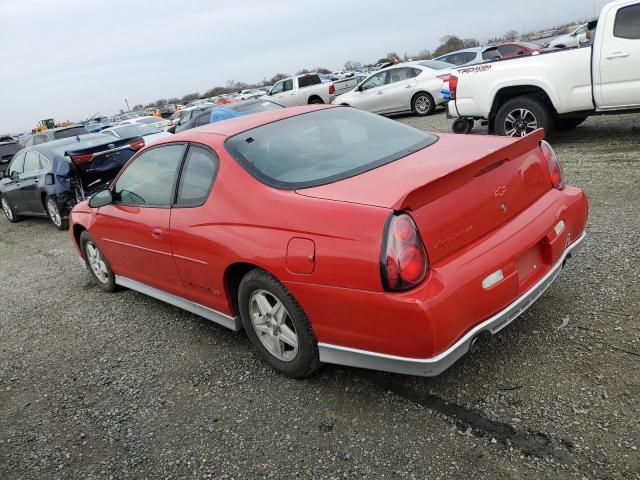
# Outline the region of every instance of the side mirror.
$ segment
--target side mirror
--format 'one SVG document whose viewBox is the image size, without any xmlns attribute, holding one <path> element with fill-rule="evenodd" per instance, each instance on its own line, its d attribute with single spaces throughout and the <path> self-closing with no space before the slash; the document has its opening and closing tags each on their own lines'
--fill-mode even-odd
<svg viewBox="0 0 640 480">
<path fill-rule="evenodd" d="M 89 206 L 93 208 L 99 208 L 111 204 L 113 201 L 113 197 L 112 193 L 110 189 L 105 189 L 98 192 L 91 197 L 89 201 Z"/>
</svg>

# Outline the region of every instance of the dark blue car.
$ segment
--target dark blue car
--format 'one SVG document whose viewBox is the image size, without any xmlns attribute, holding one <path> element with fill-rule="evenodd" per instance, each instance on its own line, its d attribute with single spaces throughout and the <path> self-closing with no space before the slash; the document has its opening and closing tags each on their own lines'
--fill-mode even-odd
<svg viewBox="0 0 640 480">
<path fill-rule="evenodd" d="M 78 203 L 109 184 L 128 160 L 144 145 L 143 137 L 119 138 L 102 134 L 89 134 L 76 137 L 66 138 L 28 147 L 16 153 L 5 172 L 0 172 L 0 203 L 8 220 L 13 223 L 25 216 L 36 216 L 49 217 L 58 229 L 67 229 L 70 210 Z"/>
</svg>

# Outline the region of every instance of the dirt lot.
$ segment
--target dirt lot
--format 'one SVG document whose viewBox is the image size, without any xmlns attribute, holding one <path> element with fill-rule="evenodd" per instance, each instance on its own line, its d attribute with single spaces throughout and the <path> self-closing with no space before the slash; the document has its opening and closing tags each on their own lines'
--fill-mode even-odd
<svg viewBox="0 0 640 480">
<path fill-rule="evenodd" d="M 14 225 L 0 219 L 0 477 L 4 479 L 292 478 L 640 478 L 640 263 L 638 258 L 640 231 L 640 115 L 592 118 L 582 126 L 552 140 L 570 182 L 587 190 L 591 208 L 587 240 L 580 256 L 570 262 L 558 280 L 525 315 L 439 377 L 427 379 L 327 366 L 306 381 L 293 381 L 274 373 L 260 361 L 243 334 L 235 334 L 207 321 L 129 290 L 107 295 L 93 285 L 77 259 L 66 233 L 57 232 L 46 220 L 27 220 Z M 441 114 L 425 119 L 404 116 L 400 121 L 433 131 L 449 131 L 449 122 Z"/>
</svg>

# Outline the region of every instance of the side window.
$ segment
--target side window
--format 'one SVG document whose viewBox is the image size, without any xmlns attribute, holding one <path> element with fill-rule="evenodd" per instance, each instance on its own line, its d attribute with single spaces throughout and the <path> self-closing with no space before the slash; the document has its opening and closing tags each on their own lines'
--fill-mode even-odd
<svg viewBox="0 0 640 480">
<path fill-rule="evenodd" d="M 8 168 L 9 176 L 13 176 L 13 174 L 20 174 L 24 171 L 23 167 L 25 155 L 25 151 L 17 154 L 12 161 L 12 162 Z"/>
<path fill-rule="evenodd" d="M 400 68 L 389 70 L 389 83 L 394 83 L 403 81 L 408 80 L 415 77 L 420 71 L 413 68 L 404 67 Z"/>
<path fill-rule="evenodd" d="M 36 135 L 34 139 L 34 145 L 36 145 L 44 143 L 47 141 L 47 137 L 44 135 Z"/>
<path fill-rule="evenodd" d="M 364 91 L 373 88 L 384 86 L 387 73 L 388 72 L 384 71 L 373 75 L 367 80 L 362 84 L 361 90 Z"/>
<path fill-rule="evenodd" d="M 33 146 L 35 143 L 35 136 L 30 136 L 25 143 L 25 146 Z"/>
<path fill-rule="evenodd" d="M 199 116 L 196 123 L 196 126 L 200 126 L 209 124 L 211 115 L 210 112 L 206 112 L 206 113 Z"/>
<path fill-rule="evenodd" d="M 283 92 L 289 91 L 293 90 L 293 79 L 288 79 L 283 82 Z"/>
<path fill-rule="evenodd" d="M 518 50 L 517 46 L 513 45 L 503 45 L 499 47 L 498 48 L 499 53 L 504 56 L 516 55 Z M 490 54 L 491 50 L 484 53 L 486 54 Z M 483 53 L 483 58 L 485 58 L 484 55 Z"/>
<path fill-rule="evenodd" d="M 270 92 L 273 96 L 273 94 L 282 93 L 283 91 L 284 82 L 283 81 L 279 81 L 273 86 L 271 92 Z"/>
<path fill-rule="evenodd" d="M 495 48 L 491 48 L 483 52 L 482 57 L 485 60 L 497 60 L 501 58 L 501 56 L 499 50 Z"/>
<path fill-rule="evenodd" d="M 178 168 L 181 162 L 185 147 L 183 144 L 173 144 L 150 149 L 143 153 L 130 164 L 118 179 L 114 189 L 115 197 L 119 203 L 127 205 L 170 206 L 173 202 L 174 186 Z"/>
<path fill-rule="evenodd" d="M 33 151 L 28 151 L 26 154 L 24 164 L 23 172 L 28 173 L 38 171 L 42 169 L 41 165 L 40 156 L 37 152 Z"/>
<path fill-rule="evenodd" d="M 178 190 L 177 206 L 181 207 L 198 206 L 202 205 L 207 199 L 218 170 L 218 158 L 213 152 L 201 147 L 192 146 L 189 150 L 186 159 L 180 178 L 180 182 Z"/>
<path fill-rule="evenodd" d="M 614 36 L 621 38 L 635 40 L 640 39 L 640 4 L 636 4 L 627 7 L 621 8 L 617 13 L 614 28 Z"/>
</svg>

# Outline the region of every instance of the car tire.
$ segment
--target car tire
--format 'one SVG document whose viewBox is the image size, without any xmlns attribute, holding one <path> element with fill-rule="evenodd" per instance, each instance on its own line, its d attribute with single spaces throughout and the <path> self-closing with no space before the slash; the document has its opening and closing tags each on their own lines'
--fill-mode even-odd
<svg viewBox="0 0 640 480">
<path fill-rule="evenodd" d="M 288 290 L 272 275 L 262 269 L 254 269 L 247 273 L 240 282 L 238 296 L 240 314 L 244 328 L 250 340 L 266 362 L 279 372 L 291 378 L 306 378 L 320 366 L 317 340 L 313 332 L 308 318 L 298 303 Z"/>
<path fill-rule="evenodd" d="M 570 130 L 575 128 L 582 124 L 589 117 L 569 117 L 567 118 L 557 118 L 555 124 L 555 128 L 559 130 Z"/>
<path fill-rule="evenodd" d="M 0 203 L 4 212 L 5 216 L 10 223 L 15 223 L 21 220 L 22 217 L 16 214 L 6 197 L 2 196 L 0 199 Z"/>
<path fill-rule="evenodd" d="M 544 103 L 536 98 L 525 96 L 521 96 L 512 99 L 506 102 L 499 108 L 494 122 L 495 132 L 499 135 L 513 137 L 521 137 L 534 131 L 539 128 L 543 128 L 546 134 L 550 134 L 553 130 L 554 126 L 554 118 L 549 109 Z"/>
<path fill-rule="evenodd" d="M 322 99 L 318 97 L 311 97 L 313 98 L 309 99 L 309 104 L 322 104 L 324 103 Z"/>
<path fill-rule="evenodd" d="M 49 196 L 45 196 L 45 208 L 50 219 L 56 228 L 60 230 L 67 230 L 69 227 L 69 222 L 68 218 L 63 217 L 58 204 L 55 199 Z"/>
<path fill-rule="evenodd" d="M 87 231 L 83 231 L 80 237 L 80 246 L 85 262 L 87 268 L 93 278 L 101 289 L 107 292 L 112 292 L 116 289 L 115 278 L 108 261 L 99 247 L 91 235 Z"/>
<path fill-rule="evenodd" d="M 429 93 L 425 92 L 420 92 L 414 96 L 411 103 L 411 107 L 413 112 L 416 116 L 427 116 L 432 114 L 435 110 L 435 102 L 433 98 Z"/>
</svg>

